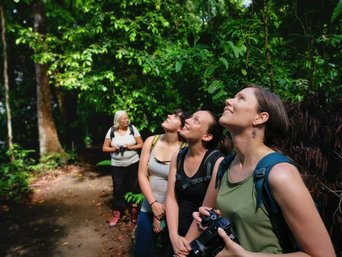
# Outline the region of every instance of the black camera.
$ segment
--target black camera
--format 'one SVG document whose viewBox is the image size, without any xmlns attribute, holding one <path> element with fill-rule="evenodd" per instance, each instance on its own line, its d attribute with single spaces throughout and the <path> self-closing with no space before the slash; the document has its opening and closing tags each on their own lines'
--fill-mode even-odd
<svg viewBox="0 0 342 257">
<path fill-rule="evenodd" d="M 209 211 L 209 215 L 202 218 L 201 224 L 204 226 L 208 226 L 204 232 L 197 238 L 190 243 L 192 249 L 190 255 L 191 256 L 195 256 L 210 257 L 214 256 L 220 252 L 224 248 L 224 243 L 217 231 L 218 228 L 221 227 L 233 241 L 238 242 L 237 236 L 232 230 L 231 223 L 227 217 L 221 217 L 214 212 L 214 209 L 211 210 L 207 210 Z"/>
<path fill-rule="evenodd" d="M 125 147 L 121 145 L 119 147 L 119 151 L 121 154 L 122 156 L 125 150 Z"/>
</svg>

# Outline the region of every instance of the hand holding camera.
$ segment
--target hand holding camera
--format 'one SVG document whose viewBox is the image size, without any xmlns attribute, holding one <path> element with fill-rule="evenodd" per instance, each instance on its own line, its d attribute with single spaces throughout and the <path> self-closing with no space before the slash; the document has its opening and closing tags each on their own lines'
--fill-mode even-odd
<svg viewBox="0 0 342 257">
<path fill-rule="evenodd" d="M 117 145 L 116 147 L 116 151 L 114 152 L 119 152 L 121 155 L 122 157 L 126 149 L 123 145 Z"/>
<path fill-rule="evenodd" d="M 190 243 L 192 250 L 189 256 L 199 256 L 208 257 L 214 256 L 223 249 L 224 243 L 222 239 L 218 233 L 218 228 L 222 228 L 232 241 L 238 242 L 237 237 L 232 230 L 231 223 L 228 218 L 224 217 L 220 217 L 219 215 L 215 213 L 214 209 L 210 209 L 212 210 L 208 210 L 209 214 L 210 215 L 202 217 L 201 225 L 207 227 L 201 235 Z"/>
</svg>

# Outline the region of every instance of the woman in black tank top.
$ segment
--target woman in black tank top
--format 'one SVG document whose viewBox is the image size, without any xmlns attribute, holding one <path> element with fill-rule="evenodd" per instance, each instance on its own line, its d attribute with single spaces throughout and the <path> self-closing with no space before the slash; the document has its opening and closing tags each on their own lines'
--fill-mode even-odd
<svg viewBox="0 0 342 257">
<path fill-rule="evenodd" d="M 214 115 L 208 111 L 202 110 L 194 113 L 191 118 L 187 119 L 180 133 L 187 142 L 189 146 L 172 157 L 168 181 L 168 186 L 166 204 L 166 215 L 172 249 L 170 249 L 169 256 L 176 255 L 187 255 L 191 249 L 189 244 L 193 238 L 192 234 L 187 233 L 190 227 L 197 225 L 193 221 L 192 212 L 197 211 L 199 207 L 206 204 L 206 199 L 204 199 L 208 185 L 214 183 L 219 163 L 223 158 L 221 153 L 211 157 L 211 167 L 207 169 L 207 158 L 210 154 L 222 141 L 222 128 L 219 124 Z M 215 198 L 217 194 L 213 193 L 212 195 L 208 195 L 209 198 Z"/>
</svg>

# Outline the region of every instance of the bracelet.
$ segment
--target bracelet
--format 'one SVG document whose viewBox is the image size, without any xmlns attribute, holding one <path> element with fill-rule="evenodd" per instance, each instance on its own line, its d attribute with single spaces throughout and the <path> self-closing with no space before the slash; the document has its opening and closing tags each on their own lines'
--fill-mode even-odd
<svg viewBox="0 0 342 257">
<path fill-rule="evenodd" d="M 151 208 L 153 204 L 157 202 L 157 200 L 154 200 L 150 205 Z"/>
</svg>

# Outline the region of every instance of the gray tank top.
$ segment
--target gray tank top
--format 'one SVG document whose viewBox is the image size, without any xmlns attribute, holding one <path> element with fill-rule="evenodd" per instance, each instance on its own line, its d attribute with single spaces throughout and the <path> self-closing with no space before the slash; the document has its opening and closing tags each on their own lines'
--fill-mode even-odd
<svg viewBox="0 0 342 257">
<path fill-rule="evenodd" d="M 156 200 L 160 203 L 164 203 L 166 198 L 167 182 L 169 171 L 170 166 L 170 162 L 161 163 L 160 161 L 156 160 L 155 155 L 155 150 L 154 148 L 150 154 L 150 156 L 148 164 L 148 170 L 150 175 L 149 178 L 150 183 L 152 192 L 155 199 Z M 152 212 L 152 210 L 148 202 L 145 197 L 141 207 L 141 211 L 148 212 Z"/>
</svg>

